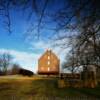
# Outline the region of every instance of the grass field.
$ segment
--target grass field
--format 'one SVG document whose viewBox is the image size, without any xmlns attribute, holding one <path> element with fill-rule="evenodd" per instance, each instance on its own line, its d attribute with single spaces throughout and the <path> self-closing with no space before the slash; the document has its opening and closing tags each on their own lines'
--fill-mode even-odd
<svg viewBox="0 0 100 100">
<path fill-rule="evenodd" d="M 57 78 L 44 78 L 36 76 L 30 77 L 14 76 L 5 76 L 3 77 L 4 76 L 0 77 L 0 100 L 78 100 L 77 98 L 81 98 L 79 100 L 96 100 L 96 98 L 98 98 L 97 100 L 100 100 L 99 97 L 100 99 L 100 88 L 99 84 L 96 88 L 93 89 L 85 88 L 78 89 L 74 88 L 64 88 L 62 89 L 58 88 L 57 81 L 58 83 L 57 79 L 58 80 Z M 70 99 L 67 99 L 68 98 Z"/>
</svg>

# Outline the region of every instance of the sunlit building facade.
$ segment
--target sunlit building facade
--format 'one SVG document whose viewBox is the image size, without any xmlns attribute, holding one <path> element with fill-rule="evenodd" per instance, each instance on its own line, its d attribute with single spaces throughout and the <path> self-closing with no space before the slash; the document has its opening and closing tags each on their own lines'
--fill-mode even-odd
<svg viewBox="0 0 100 100">
<path fill-rule="evenodd" d="M 55 75 L 59 74 L 59 69 L 60 61 L 58 57 L 50 50 L 47 50 L 40 58 L 38 61 L 38 74 L 47 74 L 47 75 L 51 74 L 55 74 Z"/>
</svg>

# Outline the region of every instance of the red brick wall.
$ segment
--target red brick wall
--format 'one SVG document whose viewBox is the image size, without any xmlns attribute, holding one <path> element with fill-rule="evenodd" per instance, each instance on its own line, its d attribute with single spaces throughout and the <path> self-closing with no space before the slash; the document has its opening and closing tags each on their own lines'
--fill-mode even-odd
<svg viewBox="0 0 100 100">
<path fill-rule="evenodd" d="M 56 74 L 54 73 L 59 73 L 59 65 L 60 61 L 57 57 L 51 50 L 49 51 L 47 50 L 40 58 L 38 62 L 38 73 L 53 73 Z"/>
</svg>

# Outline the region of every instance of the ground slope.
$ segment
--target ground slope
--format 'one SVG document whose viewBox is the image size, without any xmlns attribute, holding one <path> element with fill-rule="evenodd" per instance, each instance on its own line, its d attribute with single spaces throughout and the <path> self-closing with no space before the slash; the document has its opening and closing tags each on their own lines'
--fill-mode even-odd
<svg viewBox="0 0 100 100">
<path fill-rule="evenodd" d="M 30 77 L 14 76 L 8 76 L 4 77 L 0 77 L 0 100 L 66 100 L 68 98 L 69 98 L 68 100 L 79 100 L 76 98 L 85 98 L 83 99 L 78 99 L 81 100 L 89 100 L 90 97 L 90 100 L 95 100 L 95 98 L 99 98 L 97 99 L 99 100 L 100 96 L 100 86 L 99 86 L 94 89 L 90 89 L 80 88 L 82 89 L 69 88 L 59 89 L 57 85 L 57 83 L 58 79 L 56 78 L 45 78 L 36 76 Z"/>
</svg>

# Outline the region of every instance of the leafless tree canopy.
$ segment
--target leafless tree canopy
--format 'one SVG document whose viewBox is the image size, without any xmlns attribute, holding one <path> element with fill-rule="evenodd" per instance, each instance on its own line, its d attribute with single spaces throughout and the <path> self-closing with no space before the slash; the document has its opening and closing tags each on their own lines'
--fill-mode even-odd
<svg viewBox="0 0 100 100">
<path fill-rule="evenodd" d="M 10 13 L 11 9 L 19 9 L 22 11 L 24 11 L 30 8 L 28 15 L 28 19 L 29 21 L 32 17 L 34 13 L 38 19 L 36 24 L 34 26 L 33 22 L 32 24 L 27 31 L 26 31 L 29 36 L 32 32 L 34 36 L 34 29 L 37 30 L 36 34 L 39 38 L 39 36 L 42 35 L 42 31 L 43 29 L 48 30 L 52 30 L 57 36 L 56 40 L 59 40 L 68 39 L 69 43 L 68 45 L 65 41 L 63 44 L 63 47 L 67 47 L 69 46 L 71 47 L 74 54 L 75 54 L 75 58 L 78 63 L 76 64 L 75 62 L 75 67 L 76 65 L 80 65 L 93 64 L 100 65 L 100 22 L 100 5 L 99 0 L 41 0 L 41 2 L 38 0 L 0 0 L 0 16 L 4 16 L 4 20 L 5 28 L 9 31 L 7 32 L 11 33 L 11 17 Z M 53 33 L 52 38 L 54 35 Z"/>
<path fill-rule="evenodd" d="M 29 9 L 28 12 L 30 12 L 25 15 L 27 16 L 28 14 L 28 19 L 31 19 L 33 14 L 36 14 L 36 16 L 38 20 L 36 25 L 35 28 L 37 27 L 37 34 L 43 28 L 57 31 L 58 33 L 58 30 L 66 30 L 71 29 L 69 30 L 74 30 L 78 28 L 79 31 L 80 26 L 83 27 L 81 26 L 85 27 L 87 25 L 90 25 L 98 21 L 96 20 L 99 19 L 100 15 L 99 14 L 100 11 L 99 6 L 99 1 L 97 0 L 64 0 L 60 1 L 56 0 L 42 0 L 40 3 L 39 0 L 0 0 L 0 15 L 5 17 L 5 18 L 4 22 L 6 27 L 9 32 L 11 32 L 11 10 L 13 9 L 15 12 L 17 8 L 18 9 L 22 11 Z M 51 24 L 49 28 L 48 25 L 48 24 L 53 23 L 53 25 Z M 52 9 L 53 7 L 54 9 L 54 10 Z M 85 23 L 85 26 L 83 24 Z M 86 21 L 89 20 L 88 22 Z M 84 19 L 84 23 L 83 22 Z M 82 25 L 80 25 L 81 23 Z"/>
</svg>

